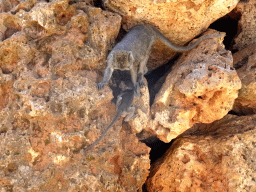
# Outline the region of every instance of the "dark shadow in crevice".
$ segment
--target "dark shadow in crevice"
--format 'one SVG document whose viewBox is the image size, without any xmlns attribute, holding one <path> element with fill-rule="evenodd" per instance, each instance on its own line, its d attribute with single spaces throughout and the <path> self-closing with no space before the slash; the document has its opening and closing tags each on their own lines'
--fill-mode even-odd
<svg viewBox="0 0 256 192">
<path fill-rule="evenodd" d="M 232 110 L 227 113 L 229 114 L 239 116 L 244 116 L 255 115 L 256 113 L 256 109 L 245 107 L 241 107 L 239 111 L 239 112 Z"/>
<path fill-rule="evenodd" d="M 83 3 L 84 5 L 93 6 L 94 6 L 94 1 L 92 0 L 88 1 L 78 0 L 70 0 L 69 3 L 69 5 L 72 5 L 78 3 Z M 79 8 L 81 8 L 80 6 Z"/>
<path fill-rule="evenodd" d="M 211 28 L 219 31 L 226 32 L 226 37 L 225 37 L 223 42 L 226 48 L 234 53 L 238 51 L 234 49 L 233 48 L 234 42 L 234 38 L 236 38 L 239 34 L 241 32 L 241 28 L 239 25 L 239 21 L 241 18 L 241 14 L 236 8 L 228 14 L 211 24 L 209 28 Z"/>
<path fill-rule="evenodd" d="M 236 112 L 232 110 L 227 113 L 229 114 L 239 116 L 243 116 L 245 115 L 240 115 L 242 114 L 238 115 L 240 114 Z"/>
<path fill-rule="evenodd" d="M 103 6 L 103 1 L 101 0 L 94 0 L 94 6 L 97 7 L 102 8 L 100 9 L 105 10 L 105 8 Z"/>
<path fill-rule="evenodd" d="M 123 38 L 124 36 L 127 32 L 128 31 L 125 31 L 121 26 L 118 34 L 118 35 L 116 39 L 116 43 L 120 42 Z"/>
<path fill-rule="evenodd" d="M 142 187 L 142 192 L 149 192 L 146 190 L 146 186 L 144 182 L 144 185 Z"/>
<path fill-rule="evenodd" d="M 158 160 L 159 160 L 159 158 L 163 157 L 166 152 L 171 146 L 175 140 L 174 138 L 170 143 L 165 143 L 160 140 L 155 136 L 153 136 L 147 139 L 142 141 L 144 143 L 149 147 L 151 148 L 150 155 L 151 165 Z M 144 182 L 143 188 L 142 186 L 143 192 L 147 192 L 146 185 Z"/>
<path fill-rule="evenodd" d="M 152 164 L 157 160 L 162 157 L 165 153 L 171 146 L 175 139 L 174 139 L 170 142 L 169 143 L 165 143 L 157 138 L 156 136 L 152 136 L 152 137 L 146 139 L 142 141 L 144 143 L 149 147 L 151 148 L 150 155 L 151 164 Z"/>
<path fill-rule="evenodd" d="M 154 101 L 155 97 L 155 96 L 159 91 L 162 86 L 163 82 L 164 83 L 167 76 L 170 72 L 171 71 L 173 66 L 179 58 L 180 54 L 178 54 L 178 55 L 169 61 L 168 63 L 161 66 L 151 71 L 145 75 L 146 80 L 147 79 L 149 91 L 150 97 L 150 105 L 151 107 Z"/>
</svg>

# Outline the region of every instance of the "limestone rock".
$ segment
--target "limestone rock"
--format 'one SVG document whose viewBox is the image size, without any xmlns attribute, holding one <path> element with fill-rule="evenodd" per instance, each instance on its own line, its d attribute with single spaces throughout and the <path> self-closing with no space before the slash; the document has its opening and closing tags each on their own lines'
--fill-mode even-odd
<svg viewBox="0 0 256 192">
<path fill-rule="evenodd" d="M 256 134 L 256 116 L 246 116 L 240 117 L 228 115 L 220 120 L 208 125 L 199 125 L 194 127 L 197 132 L 195 132 L 191 135 L 187 135 L 177 138 L 171 147 L 160 160 L 157 161 L 152 165 L 151 172 L 147 181 L 146 185 L 148 192 L 152 192 L 159 191 L 163 192 L 182 191 L 256 191 L 256 176 L 255 172 L 256 168 L 255 164 L 256 152 L 255 144 Z"/>
<path fill-rule="evenodd" d="M 130 128 L 127 123 L 122 123 L 122 117 L 113 127 L 101 143 L 86 153 L 82 150 L 101 136 L 102 132 L 110 123 L 115 115 L 115 106 L 111 101 L 113 97 L 111 89 L 107 86 L 99 92 L 96 83 L 100 81 L 100 75 L 96 72 L 105 70 L 105 60 L 108 50 L 112 47 L 120 28 L 121 17 L 113 13 L 79 3 L 72 4 L 67 1 L 53 1 L 51 2 L 38 2 L 34 5 L 17 8 L 13 14 L 7 13 L 0 14 L 0 29 L 2 33 L 0 45 L 0 154 L 0 191 L 137 191 L 141 190 L 148 174 L 150 165 L 149 154 L 149 148 L 144 144 L 139 142 L 135 134 L 130 132 Z"/>
<path fill-rule="evenodd" d="M 4 41 L 0 43 L 0 56 L 1 58 L 0 63 L 0 67 L 2 71 L 4 74 L 8 74 L 13 72 L 14 74 L 19 72 L 24 67 L 22 66 L 28 64 L 33 58 L 35 51 L 34 46 L 29 43 L 28 40 L 23 32 L 20 32 L 16 33 L 12 36 Z"/>
<path fill-rule="evenodd" d="M 150 165 L 149 156 L 149 148 L 139 142 L 135 135 L 131 134 L 126 130 L 121 130 L 121 119 L 109 132 L 106 137 L 99 145 L 88 152 L 84 153 L 82 149 L 91 143 L 101 135 L 103 130 L 112 120 L 115 114 L 114 106 L 110 101 L 112 97 L 111 90 L 107 88 L 100 92 L 97 91 L 96 84 L 96 73 L 89 72 L 79 76 L 56 80 L 48 79 L 36 79 L 24 74 L 21 79 L 15 80 L 11 97 L 12 99 L 1 112 L 1 161 L 0 178 L 6 180 L 14 190 L 34 190 L 39 191 L 43 189 L 47 191 L 67 191 L 71 190 L 94 191 L 102 190 L 117 191 L 135 191 L 141 188 L 148 174 L 148 170 Z M 1 189 L 8 189 L 9 186 L 3 185 Z M 15 182 L 11 181 L 15 178 Z M 32 178 L 34 182 L 30 182 Z"/>
<path fill-rule="evenodd" d="M 83 49 L 80 48 L 79 57 L 84 62 L 87 69 L 95 69 L 99 70 L 104 71 L 106 67 L 106 62 L 105 62 L 108 52 L 112 47 L 119 32 L 121 25 L 121 17 L 117 14 L 107 11 L 103 11 L 99 8 L 94 8 L 88 7 L 87 11 L 89 19 L 90 27 L 88 33 L 88 40 Z M 90 53 L 94 51 L 94 54 Z"/>
<path fill-rule="evenodd" d="M 236 8 L 236 12 L 241 14 L 241 18 L 239 21 L 239 30 L 237 35 L 235 39 L 234 40 L 234 44 L 232 48 L 236 50 L 242 50 L 242 49 L 247 47 L 247 46 L 256 41 L 256 36 L 255 32 L 256 28 L 256 22 L 255 17 L 256 13 L 256 9 L 255 5 L 256 1 L 254 0 L 250 0 L 246 1 L 240 1 L 237 6 Z"/>
<path fill-rule="evenodd" d="M 45 29 L 47 34 L 50 35 L 57 33 L 60 33 L 65 30 L 65 26 L 76 13 L 76 11 L 73 6 L 69 6 L 68 1 L 56 1 L 51 3 L 43 2 L 38 2 L 29 12 L 29 14 L 24 11 L 23 9 L 16 13 L 16 16 L 24 20 L 22 23 L 24 27 L 30 25 L 31 22 L 37 22 L 39 26 L 40 26 Z"/>
<path fill-rule="evenodd" d="M 233 55 L 234 59 L 234 66 L 239 69 L 237 69 L 237 71 L 238 75 L 241 80 L 242 84 L 242 88 L 239 91 L 238 97 L 235 101 L 235 103 L 233 109 L 235 112 L 242 115 L 256 113 L 256 71 L 255 66 L 256 68 L 256 43 L 255 43 L 253 44 L 252 44 L 246 48 L 238 52 Z"/>
<path fill-rule="evenodd" d="M 1 0 L 0 3 L 0 13 L 4 12 L 8 12 L 9 11 L 21 2 L 18 0 L 13 0 L 15 1 L 11 0 Z"/>
<path fill-rule="evenodd" d="M 103 2 L 105 7 L 123 16 L 122 24 L 124 29 L 128 31 L 133 26 L 144 23 L 148 23 L 156 27 L 173 43 L 179 45 L 183 45 L 190 41 L 208 28 L 211 23 L 230 12 L 238 4 L 238 0 L 232 1 L 234 0 L 223 1 L 219 0 L 203 1 L 195 1 L 191 2 L 183 1 L 174 1 L 130 0 L 131 1 L 123 0 L 104 0 Z M 161 43 L 157 42 L 152 51 L 151 57 L 147 65 L 150 70 L 156 68 L 169 60 L 176 54 L 171 51 Z"/>
<path fill-rule="evenodd" d="M 15 13 L 19 11 L 20 10 L 30 11 L 35 5 L 37 2 L 37 0 L 21 0 L 18 5 L 11 10 L 12 13 Z"/>
<path fill-rule="evenodd" d="M 21 31 L 22 27 L 21 24 L 21 20 L 14 15 L 13 15 L 10 13 L 1 13 L 0 16 L 0 41 L 2 41 L 10 37 L 14 34 L 20 31 Z"/>
<path fill-rule="evenodd" d="M 10 37 L 19 31 L 23 31 L 29 40 L 39 41 L 38 44 L 39 49 L 44 49 L 43 51 L 47 53 L 48 52 L 53 55 L 50 62 L 53 62 L 55 66 L 60 62 L 68 63 L 69 62 L 74 64 L 75 61 L 79 60 L 81 67 L 85 69 L 102 70 L 102 72 L 106 65 L 105 60 L 108 50 L 112 47 L 119 32 L 121 22 L 121 18 L 119 15 L 96 8 L 88 6 L 79 7 L 77 4 L 69 5 L 69 1 L 55 1 L 51 3 L 43 2 L 36 3 L 30 11 L 20 9 L 15 15 L 8 13 L 2 13 L 0 17 L 0 39 L 4 40 Z M 62 61 L 66 59 L 68 60 L 66 62 Z"/>
<path fill-rule="evenodd" d="M 230 52 L 224 49 L 224 46 L 220 43 L 220 39 L 208 39 L 204 41 L 195 49 L 183 55 L 177 63 L 173 66 L 172 70 L 168 75 L 160 90 L 157 94 L 151 109 L 152 120 L 149 124 L 149 129 L 153 130 L 158 137 L 160 139 L 165 142 L 169 142 L 176 137 L 191 127 L 196 123 L 210 123 L 223 117 L 231 110 L 235 99 L 237 99 L 238 91 L 241 87 L 241 83 L 236 72 L 232 67 L 232 57 Z"/>
<path fill-rule="evenodd" d="M 145 86 L 142 88 L 140 88 L 140 93 L 138 97 L 135 97 L 133 104 L 135 107 L 135 118 L 129 121 L 129 124 L 134 133 L 139 133 L 147 127 L 148 122 L 150 118 L 150 107 L 149 103 L 150 101 L 148 88 L 147 83 L 145 77 L 144 80 Z"/>
</svg>

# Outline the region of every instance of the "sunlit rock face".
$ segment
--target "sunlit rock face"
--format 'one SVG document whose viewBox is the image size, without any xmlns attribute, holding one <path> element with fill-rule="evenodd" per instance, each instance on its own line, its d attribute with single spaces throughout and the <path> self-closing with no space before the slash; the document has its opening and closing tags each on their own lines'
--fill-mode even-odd
<svg viewBox="0 0 256 192">
<path fill-rule="evenodd" d="M 15 7 L 12 12 L 0 14 L 0 29 L 1 33 L 0 52 L 0 152 L 0 191 L 134 191 L 141 190 L 150 169 L 149 148 L 144 144 L 139 142 L 135 134 L 130 134 L 128 130 L 123 128 L 121 118 L 101 143 L 90 151 L 84 152 L 83 148 L 96 140 L 110 123 L 115 115 L 115 106 L 111 101 L 113 97 L 111 89 L 107 86 L 101 92 L 96 88 L 100 78 L 100 72 L 104 71 L 106 65 L 105 58 L 112 47 L 119 32 L 121 24 L 121 17 L 117 14 L 106 11 L 90 6 L 86 2 L 74 3 L 67 1 L 40 2 L 34 1 L 27 1 L 27 3 Z"/>
<path fill-rule="evenodd" d="M 165 142 L 169 142 L 191 127 L 196 123 L 210 123 L 223 117 L 231 110 L 235 100 L 238 95 L 238 91 L 241 87 L 241 82 L 236 72 L 232 67 L 233 61 L 231 53 L 225 49 L 220 39 L 207 39 L 196 48 L 182 56 L 177 63 L 173 66 L 171 71 L 166 78 L 159 92 L 157 93 L 153 104 L 151 110 L 152 119 L 149 125 L 149 128 L 154 131 L 158 138 Z"/>
<path fill-rule="evenodd" d="M 185 134 L 177 139 L 163 157 L 157 161 L 152 165 L 151 172 L 146 183 L 147 189 L 150 192 L 159 191 L 163 192 L 172 191 L 188 191 L 192 190 L 203 191 L 207 191 L 211 190 L 216 191 L 256 191 L 255 172 L 256 168 L 255 163 L 256 154 L 255 145 L 256 129 L 255 125 L 256 121 L 256 115 L 239 117 L 230 115 L 228 115 L 222 119 L 211 124 L 203 124 L 194 126 L 189 134 Z"/>
</svg>

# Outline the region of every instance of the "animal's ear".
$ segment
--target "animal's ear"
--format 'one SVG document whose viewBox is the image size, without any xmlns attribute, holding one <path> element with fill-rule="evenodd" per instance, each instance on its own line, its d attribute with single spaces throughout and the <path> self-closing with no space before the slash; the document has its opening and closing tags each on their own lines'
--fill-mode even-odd
<svg viewBox="0 0 256 192">
<path fill-rule="evenodd" d="M 134 62 L 134 58 L 132 52 L 130 50 L 128 53 L 128 61 L 132 63 Z"/>
</svg>

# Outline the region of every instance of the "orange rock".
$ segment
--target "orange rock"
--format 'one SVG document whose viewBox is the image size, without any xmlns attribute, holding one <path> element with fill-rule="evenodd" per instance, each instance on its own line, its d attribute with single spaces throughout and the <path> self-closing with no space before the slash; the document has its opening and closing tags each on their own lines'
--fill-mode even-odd
<svg viewBox="0 0 256 192">
<path fill-rule="evenodd" d="M 256 127 L 255 129 L 256 116 L 250 116 L 236 117 L 238 116 L 227 115 L 223 119 L 207 125 L 200 125 L 194 126 L 189 134 L 185 134 L 177 139 L 163 157 L 155 162 L 152 166 L 151 171 L 146 183 L 146 187 L 149 192 L 161 191 L 161 192 L 184 191 L 256 191 L 256 186 L 255 163 L 254 161 L 256 156 L 255 143 Z"/>
<path fill-rule="evenodd" d="M 177 63 L 173 66 L 172 70 L 168 75 L 160 90 L 157 94 L 151 110 L 152 120 L 149 125 L 149 129 L 153 130 L 158 137 L 160 139 L 165 142 L 169 142 L 188 129 L 196 123 L 210 123 L 223 117 L 231 110 L 234 102 L 238 95 L 238 91 L 241 87 L 241 83 L 236 72 L 232 67 L 232 57 L 230 52 L 224 49 L 224 47 L 215 39 L 208 39 L 203 42 L 195 49 L 188 53 L 183 55 Z"/>
<path fill-rule="evenodd" d="M 96 89 L 100 76 L 98 72 L 105 70 L 106 63 L 105 59 L 108 52 L 112 47 L 119 32 L 121 21 L 121 16 L 98 8 L 89 6 L 83 2 L 64 1 L 38 2 L 31 0 L 27 4 L 23 4 L 15 8 L 14 15 L 7 13 L 0 14 L 0 74 L 0 191 L 129 191 L 136 191 L 141 190 L 149 172 L 150 165 L 149 154 L 150 149 L 138 140 L 135 134 L 128 131 L 131 127 L 122 129 L 122 117 L 109 132 L 104 140 L 94 148 L 85 154 L 82 149 L 97 139 L 115 115 L 115 106 L 111 101 L 113 97 L 111 88 L 107 86 L 102 90 Z M 141 110 L 148 119 L 149 106 L 146 102 L 146 106 L 142 105 Z M 149 98 L 146 93 L 142 100 L 148 102 Z"/>
</svg>

